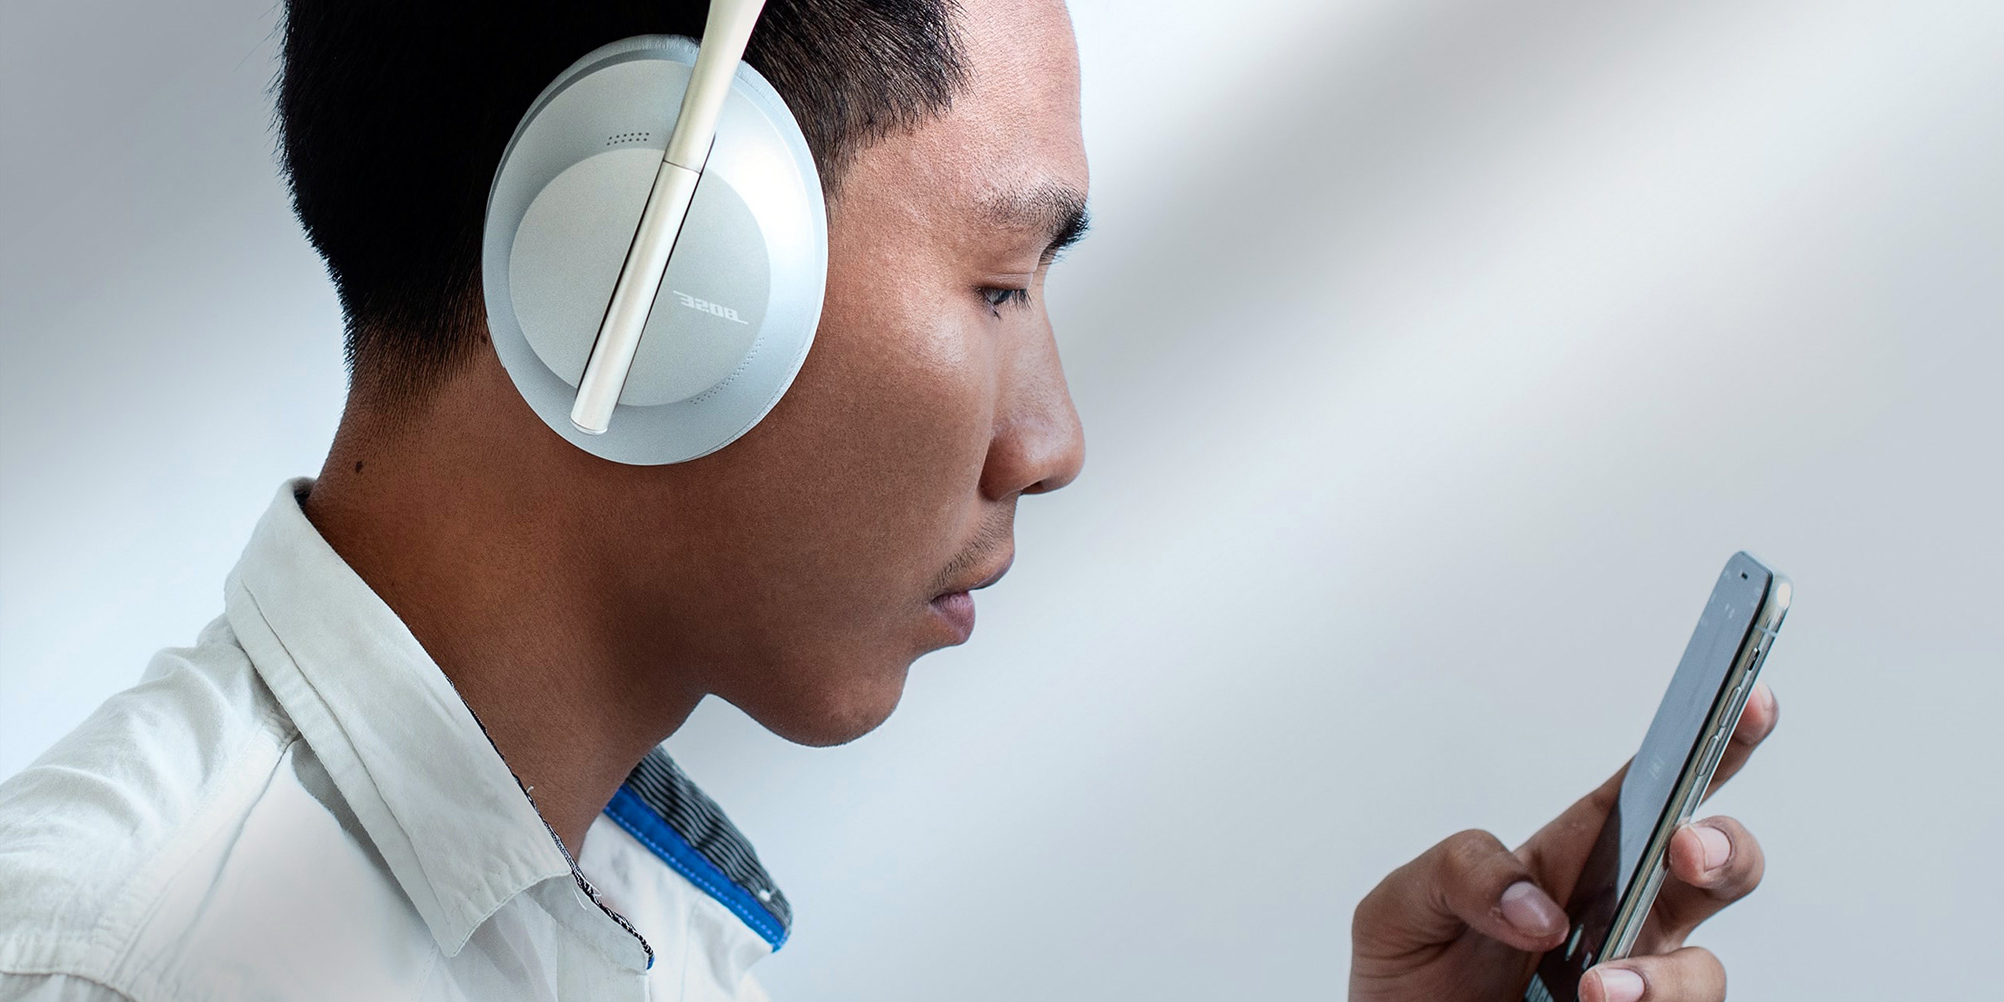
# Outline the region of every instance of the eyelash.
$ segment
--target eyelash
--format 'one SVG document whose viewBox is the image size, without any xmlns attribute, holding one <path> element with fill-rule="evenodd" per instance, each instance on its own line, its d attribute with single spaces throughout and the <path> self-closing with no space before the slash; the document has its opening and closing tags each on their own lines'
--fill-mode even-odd
<svg viewBox="0 0 2004 1002">
<path fill-rule="evenodd" d="M 1002 307 L 1006 305 L 1027 306 L 1029 302 L 1029 290 L 1021 288 L 984 287 L 980 290 L 980 294 L 995 316 L 1000 317 Z"/>
</svg>

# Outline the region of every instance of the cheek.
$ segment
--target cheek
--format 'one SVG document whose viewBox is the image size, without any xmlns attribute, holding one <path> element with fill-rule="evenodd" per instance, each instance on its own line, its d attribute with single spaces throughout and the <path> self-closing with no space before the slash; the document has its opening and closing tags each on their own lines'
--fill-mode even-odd
<svg viewBox="0 0 2004 1002">
<path fill-rule="evenodd" d="M 992 432 L 994 372 L 987 344 L 973 326 L 939 319 L 958 315 L 943 304 L 926 304 L 927 308 L 893 316 L 884 311 L 842 311 L 831 316 L 815 349 L 824 364 L 810 374 L 800 408 L 811 430 L 823 478 L 878 515 L 856 519 L 857 527 L 873 526 L 896 553 L 922 551 L 930 558 L 946 560 L 963 542 L 958 533 L 976 499 L 980 471 Z"/>
<path fill-rule="evenodd" d="M 830 302 L 810 358 L 782 403 L 752 434 L 716 456 L 738 469 L 728 480 L 757 487 L 725 499 L 736 511 L 718 513 L 740 524 L 739 573 L 750 563 L 768 572 L 754 577 L 786 582 L 782 616 L 846 621 L 830 627 L 847 631 L 885 615 L 903 615 L 932 596 L 921 593 L 968 540 L 979 520 L 978 484 L 991 432 L 995 378 L 989 345 L 978 326 L 940 322 L 957 312 L 934 302 L 900 313 L 844 302 L 831 286 Z"/>
</svg>

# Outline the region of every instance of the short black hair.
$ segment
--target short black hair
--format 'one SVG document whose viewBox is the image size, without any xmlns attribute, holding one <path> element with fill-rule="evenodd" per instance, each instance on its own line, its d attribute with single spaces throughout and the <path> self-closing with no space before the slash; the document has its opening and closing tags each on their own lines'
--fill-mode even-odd
<svg viewBox="0 0 2004 1002">
<path fill-rule="evenodd" d="M 344 312 L 346 357 L 352 381 L 392 401 L 413 402 L 460 366 L 487 336 L 480 296 L 480 262 L 486 197 L 502 152 L 529 103 L 568 65 L 603 44 L 641 34 L 701 35 L 708 4 L 697 0 L 286 0 L 276 110 L 280 162 L 305 234 L 325 260 Z M 916 126 L 947 108 L 966 77 L 953 0 L 768 0 L 745 57 L 774 86 L 798 119 L 831 197 L 856 152 L 893 131 Z"/>
</svg>

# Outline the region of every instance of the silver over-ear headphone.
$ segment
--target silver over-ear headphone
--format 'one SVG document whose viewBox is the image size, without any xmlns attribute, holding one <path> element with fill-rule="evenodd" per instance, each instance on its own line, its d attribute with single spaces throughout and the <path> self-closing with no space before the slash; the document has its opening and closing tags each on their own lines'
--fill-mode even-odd
<svg viewBox="0 0 2004 1002">
<path fill-rule="evenodd" d="M 608 44 L 578 60 L 543 91 L 519 123 L 496 171 L 485 220 L 482 275 L 489 328 L 498 356 L 525 400 L 550 428 L 593 455 L 636 466 L 675 463 L 706 455 L 741 437 L 776 405 L 806 358 L 822 308 L 827 262 L 826 213 L 818 174 L 801 129 L 775 90 L 741 58 L 764 0 L 712 0 L 701 46 L 679 36 L 642 36 Z"/>
</svg>

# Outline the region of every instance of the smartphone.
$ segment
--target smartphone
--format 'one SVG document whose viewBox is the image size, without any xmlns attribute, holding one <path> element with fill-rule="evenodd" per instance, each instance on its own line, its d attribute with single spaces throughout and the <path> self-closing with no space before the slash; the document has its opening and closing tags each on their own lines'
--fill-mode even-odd
<svg viewBox="0 0 2004 1002">
<path fill-rule="evenodd" d="M 1577 1002 L 1579 978 L 1595 964 L 1627 957 L 1647 917 L 1665 874 L 1665 857 L 1672 834 L 1690 818 L 1703 796 L 1790 604 L 1791 582 L 1743 551 L 1727 561 L 1642 744 L 1624 778 L 1617 803 L 1601 829 L 1566 908 L 1572 924 L 1566 941 L 1542 958 L 1524 995 L 1526 1002 Z"/>
</svg>

